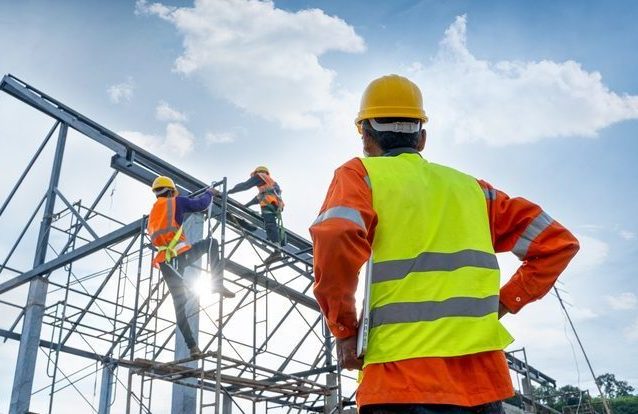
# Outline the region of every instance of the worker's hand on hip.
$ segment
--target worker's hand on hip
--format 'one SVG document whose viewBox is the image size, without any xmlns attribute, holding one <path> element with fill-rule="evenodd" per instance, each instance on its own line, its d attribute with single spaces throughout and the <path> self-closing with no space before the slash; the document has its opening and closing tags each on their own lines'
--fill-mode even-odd
<svg viewBox="0 0 638 414">
<path fill-rule="evenodd" d="M 339 360 L 341 367 L 350 370 L 356 369 L 361 370 L 363 366 L 363 360 L 358 358 L 357 357 L 357 339 L 356 335 L 345 339 L 337 339 L 337 352 Z"/>
</svg>

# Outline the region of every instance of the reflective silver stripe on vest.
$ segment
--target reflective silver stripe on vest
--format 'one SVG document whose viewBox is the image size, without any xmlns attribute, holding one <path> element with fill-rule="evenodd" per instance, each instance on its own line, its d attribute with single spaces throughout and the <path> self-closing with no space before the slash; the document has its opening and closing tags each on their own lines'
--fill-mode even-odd
<svg viewBox="0 0 638 414">
<path fill-rule="evenodd" d="M 487 188 L 483 188 L 483 191 L 485 195 L 486 199 L 491 200 L 495 200 L 496 198 L 496 190 L 492 188 L 486 189 Z"/>
<path fill-rule="evenodd" d="M 553 220 L 549 215 L 542 211 L 528 226 L 518 239 L 513 248 L 512 251 L 520 260 L 524 260 L 527 254 L 529 247 L 533 240 L 551 224 Z"/>
<path fill-rule="evenodd" d="M 360 226 L 364 230 L 366 230 L 365 223 L 362 217 L 360 212 L 356 209 L 348 207 L 340 206 L 336 206 L 338 207 L 333 207 L 327 210 L 318 216 L 313 225 L 316 225 L 326 220 L 336 218 L 340 218 L 348 220 Z"/>
<path fill-rule="evenodd" d="M 468 266 L 481 268 L 498 269 L 498 262 L 496 256 L 490 253 L 470 249 L 452 253 L 426 252 L 420 254 L 416 258 L 410 259 L 394 260 L 374 263 L 372 274 L 372 282 L 374 283 L 392 280 L 402 279 L 412 272 L 442 271 L 451 271 Z"/>
<path fill-rule="evenodd" d="M 365 177 L 364 175 L 364 180 L 369 188 L 372 188 L 372 185 L 370 179 L 368 175 L 366 175 Z"/>
<path fill-rule="evenodd" d="M 499 299 L 498 295 L 482 298 L 457 297 L 441 301 L 410 302 L 393 303 L 371 310 L 371 328 L 389 324 L 431 321 L 446 317 L 482 317 L 498 311 Z"/>
<path fill-rule="evenodd" d="M 151 240 L 154 240 L 155 238 L 168 233 L 175 232 L 180 228 L 178 227 L 170 227 L 160 230 L 157 231 L 151 234 Z"/>
<path fill-rule="evenodd" d="M 166 227 L 155 232 L 150 235 L 152 242 L 158 237 L 165 234 L 172 232 L 176 232 L 179 228 L 179 227 L 170 226 L 170 224 L 174 218 L 174 205 L 176 202 L 174 198 L 167 198 L 167 213 L 166 217 L 167 219 L 166 223 Z"/>
</svg>

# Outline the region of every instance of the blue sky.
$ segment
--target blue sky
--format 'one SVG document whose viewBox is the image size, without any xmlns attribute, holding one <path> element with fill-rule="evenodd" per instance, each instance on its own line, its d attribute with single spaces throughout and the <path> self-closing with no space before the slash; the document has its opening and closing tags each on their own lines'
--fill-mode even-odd
<svg viewBox="0 0 638 414">
<path fill-rule="evenodd" d="M 56 1 L 0 2 L 1 72 L 13 74 L 206 181 L 226 175 L 232 183 L 244 179 L 255 165 L 268 164 L 283 188 L 287 202 L 286 223 L 304 236 L 320 205 L 335 167 L 361 152 L 353 121 L 362 89 L 373 78 L 391 72 L 411 77 L 421 86 L 430 119 L 425 157 L 463 170 L 484 179 L 513 196 L 523 196 L 536 202 L 580 237 L 583 249 L 562 280 L 577 326 L 597 373 L 612 372 L 638 387 L 638 363 L 634 353 L 638 343 L 638 286 L 633 260 L 638 252 L 638 191 L 635 184 L 638 173 L 638 56 L 633 50 L 638 40 L 638 3 L 627 1 L 523 1 L 281 1 L 258 3 L 241 0 L 141 2 L 137 1 Z M 549 296 L 506 321 L 535 366 L 560 382 L 590 387 L 582 357 L 577 357 L 579 376 L 555 297 Z M 0 130 L 5 148 L 16 155 L 6 161 L 6 183 L 0 184 L 0 194 L 6 194 L 47 129 L 47 121 L 27 122 L 29 111 L 7 96 L 0 96 Z M 146 210 L 147 194 L 119 200 L 132 218 Z M 516 268 L 514 259 L 503 256 L 503 280 Z M 69 187 L 82 181 L 77 177 L 69 177 Z M 0 221 L 2 228 L 14 229 L 9 223 Z M 0 243 L 4 250 L 12 235 Z M 20 143 L 7 137 L 20 136 Z"/>
</svg>

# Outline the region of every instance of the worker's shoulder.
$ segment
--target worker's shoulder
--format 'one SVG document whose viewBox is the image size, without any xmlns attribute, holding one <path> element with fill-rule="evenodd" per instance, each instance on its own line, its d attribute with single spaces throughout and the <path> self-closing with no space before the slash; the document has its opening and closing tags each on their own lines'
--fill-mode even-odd
<svg viewBox="0 0 638 414">
<path fill-rule="evenodd" d="M 475 177 L 469 174 L 457 169 L 456 168 L 441 164 L 430 162 L 428 162 L 428 167 L 433 171 L 437 172 L 441 174 L 452 175 L 459 177 L 471 178 L 472 179 L 478 181 Z"/>
<path fill-rule="evenodd" d="M 203 193 L 192 197 L 179 195 L 175 197 L 175 199 L 176 203 L 181 204 L 188 205 L 199 202 L 201 200 L 210 198 L 210 193 L 206 192 L 203 192 Z"/>
<path fill-rule="evenodd" d="M 356 157 L 349 160 L 340 166 L 335 170 L 335 174 L 337 175 L 341 173 L 350 174 L 355 173 L 363 178 L 367 174 L 364 166 L 360 158 Z"/>
<path fill-rule="evenodd" d="M 184 196 L 179 195 L 175 197 L 175 204 L 181 206 L 185 204 L 189 204 L 191 201 L 190 197 Z"/>
</svg>

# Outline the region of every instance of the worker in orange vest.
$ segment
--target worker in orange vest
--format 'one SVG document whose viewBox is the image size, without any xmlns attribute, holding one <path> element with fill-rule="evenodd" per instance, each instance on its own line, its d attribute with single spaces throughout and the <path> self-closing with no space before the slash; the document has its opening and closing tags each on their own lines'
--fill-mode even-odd
<svg viewBox="0 0 638 414">
<path fill-rule="evenodd" d="M 314 246 L 315 295 L 332 333 L 336 338 L 340 365 L 347 369 L 362 369 L 356 400 L 362 414 L 389 413 L 439 414 L 450 413 L 502 414 L 502 401 L 514 394 L 507 363 L 503 350 L 513 339 L 499 321 L 503 315 L 517 313 L 521 308 L 545 295 L 579 249 L 578 241 L 570 232 L 535 204 L 523 198 L 511 198 L 487 183 L 451 168 L 428 162 L 419 154 L 425 148 L 426 134 L 423 124 L 428 120 L 423 108 L 421 92 L 413 82 L 401 76 L 389 75 L 372 81 L 364 92 L 356 123 L 366 157 L 352 159 L 337 169 L 318 217 L 310 228 Z M 370 268 L 366 272 L 366 310 L 360 335 L 355 306 L 355 292 L 361 267 L 368 261 Z M 503 287 L 499 284 L 498 252 L 513 252 L 523 263 Z"/>
<path fill-rule="evenodd" d="M 249 179 L 236 185 L 227 192 L 231 194 L 244 191 L 257 186 L 258 194 L 251 200 L 244 205 L 248 207 L 259 203 L 266 233 L 268 240 L 277 245 L 283 246 L 286 244 L 285 239 L 285 234 L 281 225 L 281 216 L 284 206 L 284 202 L 281 195 L 281 190 L 278 184 L 270 175 L 268 168 L 264 166 L 258 166 L 251 174 Z M 266 264 L 278 260 L 281 256 L 279 250 L 275 250 L 270 256 L 265 259 Z"/>
<path fill-rule="evenodd" d="M 223 286 L 222 282 L 223 276 L 220 266 L 218 241 L 210 235 L 204 239 L 191 244 L 183 233 L 182 223 L 186 214 L 206 210 L 212 201 L 212 189 L 207 189 L 201 196 L 192 198 L 179 196 L 175 184 L 171 178 L 164 176 L 158 176 L 152 184 L 152 190 L 157 199 L 152 208 L 148 220 L 147 231 L 153 245 L 156 249 L 157 253 L 153 261 L 153 265 L 160 268 L 172 296 L 176 315 L 176 322 L 192 355 L 200 354 L 199 349 L 190 328 L 185 311 L 185 306 L 189 293 L 189 289 L 185 284 L 182 276 L 185 268 L 193 263 L 208 251 L 210 268 L 213 275 L 213 291 L 221 294 L 225 297 L 235 297 L 234 293 Z"/>
</svg>

